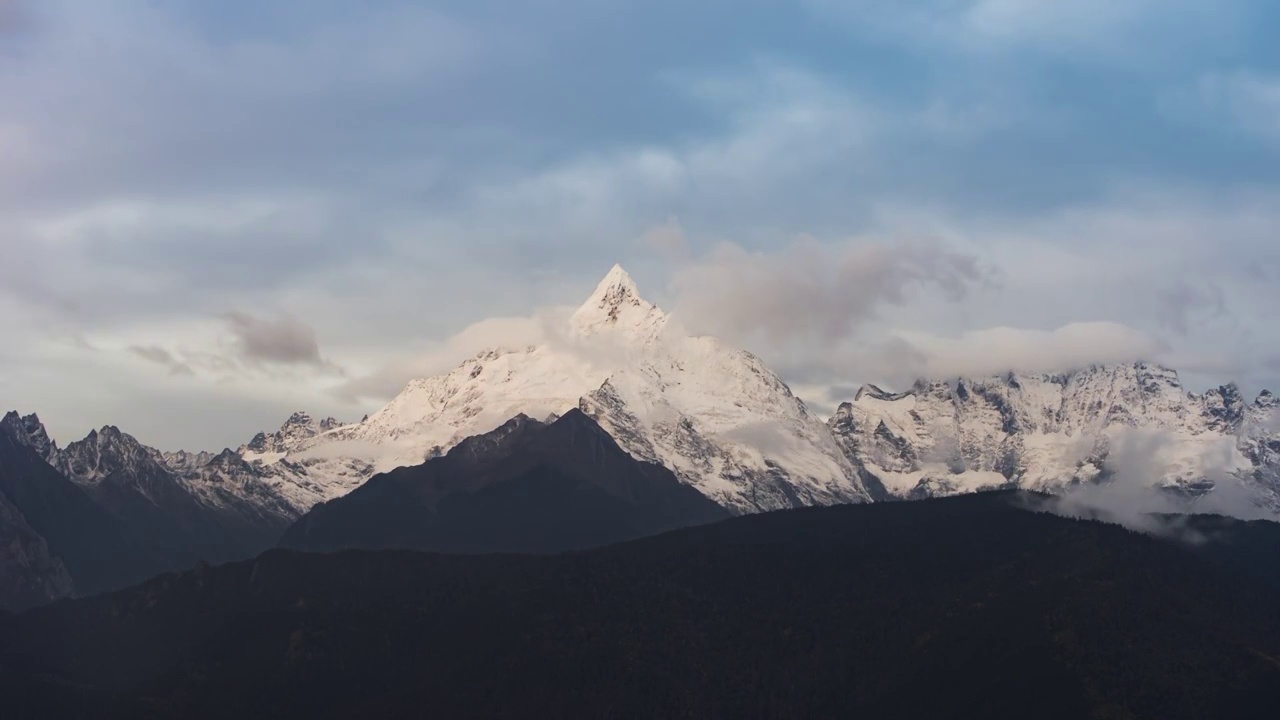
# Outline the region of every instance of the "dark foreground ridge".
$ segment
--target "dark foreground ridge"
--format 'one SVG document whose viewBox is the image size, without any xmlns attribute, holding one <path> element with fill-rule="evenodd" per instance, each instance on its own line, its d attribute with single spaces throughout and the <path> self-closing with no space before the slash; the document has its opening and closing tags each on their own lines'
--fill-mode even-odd
<svg viewBox="0 0 1280 720">
<path fill-rule="evenodd" d="M 589 417 L 576 408 L 548 425 L 521 415 L 491 433 L 467 439 L 444 456 L 377 476 L 347 495 L 312 509 L 286 532 L 280 546 L 309 551 L 352 549 L 409 549 L 455 553 L 519 552 L 546 553 L 585 549 L 643 537 L 678 528 L 724 519 L 730 514 L 662 466 L 636 461 Z"/>
<path fill-rule="evenodd" d="M 1031 512 L 1012 494 L 996 493 L 914 503 L 816 508 L 744 517 L 587 552 L 548 556 L 442 556 L 399 551 L 347 551 L 323 556 L 276 550 L 251 561 L 158 578 L 134 589 L 0 617 L 0 691 L 9 717 L 239 718 L 470 717 L 696 718 L 881 717 L 1199 718 L 1264 716 L 1280 704 L 1280 589 L 1178 544 L 1109 525 Z"/>
</svg>

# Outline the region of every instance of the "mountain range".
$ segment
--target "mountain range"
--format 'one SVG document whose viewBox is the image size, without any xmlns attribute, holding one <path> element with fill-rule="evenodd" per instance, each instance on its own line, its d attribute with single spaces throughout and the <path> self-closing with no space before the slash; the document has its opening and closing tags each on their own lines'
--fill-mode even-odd
<svg viewBox="0 0 1280 720">
<path fill-rule="evenodd" d="M 795 507 L 934 497 L 1009 486 L 1051 492 L 1134 477 L 1145 485 L 1163 488 L 1192 507 L 1221 508 L 1220 499 L 1247 497 L 1250 507 L 1280 511 L 1280 400 L 1266 391 L 1250 403 L 1233 384 L 1198 394 L 1185 392 L 1174 371 L 1144 362 L 1038 375 L 1013 372 L 994 378 L 923 380 L 901 393 L 866 385 L 825 421 L 813 413 L 758 357 L 709 337 L 688 335 L 674 318 L 643 298 L 627 272 L 615 266 L 576 312 L 549 331 L 540 345 L 486 349 L 443 375 L 413 380 L 388 405 L 352 424 L 295 413 L 279 429 L 222 452 L 162 452 L 109 425 L 61 449 L 35 415 L 7 414 L 0 422 L 0 514 L 6 517 L 0 576 L 14 606 L 123 586 L 155 572 L 247 558 L 279 543 L 312 548 L 404 546 L 428 549 L 559 550 L 601 544 L 729 514 L 748 514 Z M 515 506 L 517 488 L 554 488 L 618 519 L 610 533 L 580 528 L 575 540 L 535 548 L 533 525 L 491 543 L 464 536 L 462 519 L 494 521 Z M 134 559 L 108 578 L 94 577 L 118 564 L 93 564 L 47 520 L 61 512 L 90 514 L 115 553 Z M 558 445 L 569 427 L 576 437 L 596 437 L 591 446 Z M 647 485 L 657 488 L 658 504 L 639 502 Z M 491 505 L 467 506 L 461 496 L 485 497 Z"/>
<path fill-rule="evenodd" d="M 1250 404 L 1234 384 L 1197 394 L 1185 392 L 1174 370 L 1143 362 L 1126 365 L 1086 368 L 1072 373 L 1036 375 L 1013 373 L 994 378 L 918 382 L 906 392 L 890 393 L 872 385 L 862 387 L 851 402 L 843 403 L 828 424 L 851 460 L 891 496 L 907 498 L 941 495 L 1007 485 L 1048 491 L 1107 478 L 1120 470 L 1120 458 L 1143 466 L 1124 470 L 1143 473 L 1146 484 L 1204 496 L 1216 487 L 1243 484 L 1273 509 L 1280 507 L 1280 400 L 1265 390 Z"/>
</svg>

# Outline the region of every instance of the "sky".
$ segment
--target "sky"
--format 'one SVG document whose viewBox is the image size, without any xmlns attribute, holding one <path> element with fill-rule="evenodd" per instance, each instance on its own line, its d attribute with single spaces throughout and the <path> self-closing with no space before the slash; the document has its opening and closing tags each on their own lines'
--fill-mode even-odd
<svg viewBox="0 0 1280 720">
<path fill-rule="evenodd" d="M 61 443 L 111 423 L 162 449 L 234 447 L 300 409 L 349 421 L 378 408 L 411 376 L 439 371 L 486 344 L 521 342 L 548 309 L 579 304 L 614 263 L 623 263 L 646 295 L 695 329 L 757 352 L 821 413 L 869 382 L 902 388 L 915 377 L 1053 371 L 1140 358 L 1176 367 L 1191 391 L 1235 381 L 1250 395 L 1280 380 L 1280 148 L 1280 4 L 1266 0 L 451 0 L 436 2 L 305 0 L 0 0 L 0 407 L 38 413 Z"/>
</svg>

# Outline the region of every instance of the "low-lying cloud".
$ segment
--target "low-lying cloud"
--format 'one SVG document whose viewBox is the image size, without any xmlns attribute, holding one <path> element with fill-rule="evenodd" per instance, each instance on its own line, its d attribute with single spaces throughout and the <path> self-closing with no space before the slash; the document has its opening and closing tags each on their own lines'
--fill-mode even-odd
<svg viewBox="0 0 1280 720">
<path fill-rule="evenodd" d="M 1154 534 L 1181 534 L 1181 526 L 1159 516 L 1174 514 L 1215 514 L 1246 520 L 1264 520 L 1280 521 L 1280 516 L 1268 509 L 1265 498 L 1259 490 L 1230 472 L 1230 455 L 1233 447 L 1208 447 L 1198 460 L 1204 480 L 1212 484 L 1212 488 L 1202 493 L 1190 493 L 1163 486 L 1169 455 L 1176 446 L 1178 440 L 1166 431 L 1134 429 L 1115 437 L 1104 465 L 1104 479 L 1100 482 L 1079 485 L 1058 496 L 1034 502 L 1037 508 L 1065 516 L 1089 518 L 1117 523 L 1138 531 Z"/>
</svg>

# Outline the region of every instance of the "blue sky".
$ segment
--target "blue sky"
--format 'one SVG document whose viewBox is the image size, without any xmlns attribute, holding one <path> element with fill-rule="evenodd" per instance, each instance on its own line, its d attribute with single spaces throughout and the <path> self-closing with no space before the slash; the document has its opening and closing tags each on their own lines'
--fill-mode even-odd
<svg viewBox="0 0 1280 720">
<path fill-rule="evenodd" d="M 1249 392 L 1280 387 L 1280 334 L 1269 312 L 1280 297 L 1280 6 L 1260 0 L 930 0 L 441 2 L 0 0 L 0 366 L 2 404 L 40 413 L 63 442 L 110 421 L 163 448 L 233 445 L 301 408 L 357 419 L 413 374 L 440 369 L 476 345 L 525 336 L 519 319 L 582 299 L 614 262 L 623 262 L 647 293 L 698 330 L 719 334 L 762 355 L 817 408 L 828 407 L 863 381 L 902 386 L 911 376 L 1049 369 L 1143 357 L 1176 366 L 1192 390 L 1235 380 Z"/>
</svg>

